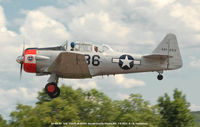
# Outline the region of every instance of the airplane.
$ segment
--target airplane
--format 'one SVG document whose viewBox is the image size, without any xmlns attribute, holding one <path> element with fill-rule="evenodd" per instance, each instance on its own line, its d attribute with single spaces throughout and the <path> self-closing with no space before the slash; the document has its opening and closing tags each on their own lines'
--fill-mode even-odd
<svg viewBox="0 0 200 127">
<path fill-rule="evenodd" d="M 77 42 L 79 41 L 69 43 L 66 41 L 63 45 L 55 47 L 37 48 L 31 48 L 23 49 L 22 55 L 17 57 L 16 61 L 21 64 L 20 71 L 20 79 L 22 74 L 22 67 L 25 72 L 36 73 L 36 76 L 50 75 L 48 82 L 45 87 L 45 90 L 49 97 L 54 98 L 58 97 L 60 94 L 60 90 L 58 86 L 57 86 L 59 78 L 71 78 L 76 79 L 91 78 L 95 76 L 110 75 L 122 74 L 144 72 L 158 72 L 157 80 L 163 80 L 163 72 L 167 70 L 173 70 L 181 68 L 183 64 L 176 36 L 175 34 L 169 33 L 164 38 L 160 43 L 153 51 L 153 52 L 147 55 L 136 55 L 129 53 L 119 52 L 115 51 L 107 45 L 97 46 L 92 44 L 88 42 Z"/>
</svg>

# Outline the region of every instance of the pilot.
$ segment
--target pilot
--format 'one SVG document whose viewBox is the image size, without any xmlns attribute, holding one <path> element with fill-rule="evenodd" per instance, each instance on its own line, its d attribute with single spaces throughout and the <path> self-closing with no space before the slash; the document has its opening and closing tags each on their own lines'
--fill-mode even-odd
<svg viewBox="0 0 200 127">
<path fill-rule="evenodd" d="M 75 45 L 75 43 L 73 42 L 71 42 L 71 51 L 74 51 Z"/>
<path fill-rule="evenodd" d="M 98 47 L 96 46 L 94 46 L 94 49 L 97 53 L 98 51 Z"/>
</svg>

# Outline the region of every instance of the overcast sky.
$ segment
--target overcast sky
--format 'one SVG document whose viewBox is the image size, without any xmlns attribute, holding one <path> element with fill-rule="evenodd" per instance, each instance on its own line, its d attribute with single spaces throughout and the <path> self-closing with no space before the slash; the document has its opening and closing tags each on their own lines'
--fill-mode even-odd
<svg viewBox="0 0 200 127">
<path fill-rule="evenodd" d="M 90 79 L 76 80 L 78 79 L 60 79 L 59 85 L 63 84 L 71 85 L 74 89 L 79 87 L 86 89 L 95 88 L 104 92 L 113 99 L 126 99 L 130 93 L 138 93 L 142 95 L 144 99 L 149 101 L 152 105 L 156 103 L 157 99 L 166 92 L 171 95 L 176 87 L 187 95 L 187 99 L 191 104 L 192 111 L 200 110 L 200 103 L 199 99 L 200 95 L 200 17 L 200 0 L 183 0 L 179 1 L 175 0 L 64 0 L 0 0 L 0 79 L 1 83 L 0 92 L 0 114 L 3 114 L 4 118 L 9 119 L 9 113 L 15 109 L 17 103 L 32 105 L 36 102 L 37 92 L 43 89 L 49 76 L 37 77 L 33 74 L 24 73 L 21 82 L 19 79 L 19 73 L 20 65 L 16 63 L 16 57 L 21 55 L 23 41 L 25 41 L 27 47 L 36 47 L 55 46 L 59 45 L 66 40 L 72 41 L 76 40 L 87 41 L 91 41 L 97 44 L 108 44 L 115 50 L 133 53 L 150 54 L 157 45 L 164 37 L 168 33 L 176 33 L 184 64 L 182 68 L 178 70 L 164 72 L 164 78 L 161 82 L 157 80 L 157 73 L 142 73 L 104 77 L 97 77 Z"/>
</svg>

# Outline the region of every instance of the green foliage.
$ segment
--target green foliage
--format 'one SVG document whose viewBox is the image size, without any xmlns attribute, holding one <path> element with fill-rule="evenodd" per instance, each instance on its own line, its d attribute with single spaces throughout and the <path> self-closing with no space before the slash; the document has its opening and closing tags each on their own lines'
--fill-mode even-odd
<svg viewBox="0 0 200 127">
<path fill-rule="evenodd" d="M 6 122 L 6 120 L 3 120 L 2 116 L 0 114 L 0 127 L 9 127 L 9 126 Z"/>
<path fill-rule="evenodd" d="M 160 113 L 162 118 L 161 122 L 161 126 L 166 127 L 186 127 L 193 126 L 193 118 L 191 114 L 190 113 L 189 107 L 190 105 L 186 100 L 186 98 L 184 94 L 183 96 L 180 90 L 179 92 L 176 88 L 174 91 L 173 98 L 173 100 L 170 99 L 169 95 L 165 93 L 166 94 L 162 97 L 159 97 L 158 102 L 158 104 L 160 108 Z"/>
<path fill-rule="evenodd" d="M 79 89 L 75 90 L 68 86 L 63 86 L 59 89 L 61 89 L 61 95 L 54 99 L 49 98 L 47 94 L 43 91 L 39 93 L 38 97 L 38 101 L 35 107 L 28 106 L 26 105 L 18 104 L 15 111 L 10 114 L 11 117 L 10 124 L 11 127 L 54 127 L 53 123 L 67 123 L 71 122 L 94 123 L 119 123 L 123 122 L 128 123 L 148 123 L 148 126 L 143 127 L 158 127 L 162 126 L 167 127 L 179 127 L 188 126 L 192 125 L 192 118 L 190 114 L 188 114 L 189 110 L 189 103 L 187 103 L 185 97 L 177 90 L 174 91 L 174 100 L 171 100 L 169 96 L 166 94 L 162 97 L 159 98 L 159 105 L 151 106 L 148 102 L 143 99 L 141 95 L 137 94 L 131 94 L 128 99 L 122 100 L 117 100 L 113 101 L 103 93 L 93 89 L 86 91 Z M 0 117 L 0 127 L 8 127 L 5 120 Z M 124 127 L 131 125 L 123 125 Z M 77 125 L 77 126 L 81 127 L 81 125 Z M 117 126 L 122 126 L 120 125 L 114 125 Z M 95 125 L 94 127 L 99 125 Z"/>
<path fill-rule="evenodd" d="M 155 115 L 155 109 L 149 105 L 149 103 L 143 100 L 141 95 L 134 94 L 130 95 L 129 99 L 121 101 L 113 101 L 103 93 L 96 90 L 97 89 L 93 89 L 86 91 L 84 91 L 81 89 L 74 90 L 70 87 L 62 85 L 60 89 L 61 89 L 61 94 L 58 98 L 54 99 L 49 98 L 43 91 L 39 93 L 38 100 L 35 107 L 33 108 L 29 106 L 18 104 L 16 111 L 11 113 L 11 122 L 10 122 L 12 126 L 29 127 L 33 127 L 38 126 L 36 127 L 53 126 L 51 123 L 59 122 L 63 123 L 72 122 L 101 123 L 104 122 L 108 123 L 117 122 L 143 122 L 154 123 L 158 123 L 158 115 Z"/>
<path fill-rule="evenodd" d="M 16 111 L 12 112 L 11 115 L 12 120 L 11 121 L 11 125 L 16 126 L 24 127 L 35 126 L 39 127 L 50 126 L 54 126 L 50 124 L 59 122 L 63 123 L 72 122 L 91 122 L 89 123 L 96 122 L 113 122 L 115 118 L 114 116 L 115 114 L 115 110 L 113 106 L 112 100 L 102 93 L 94 89 L 92 89 L 88 91 L 84 91 L 81 89 L 74 90 L 70 87 L 65 86 L 61 86 L 61 93 L 62 93 L 58 98 L 54 99 L 49 98 L 43 91 L 39 93 L 38 100 L 39 100 L 34 108 L 32 108 L 28 106 L 24 106 L 20 104 L 17 107 Z"/>
<path fill-rule="evenodd" d="M 80 106 L 80 116 L 82 121 L 89 122 L 113 122 L 115 113 L 115 110 L 112 103 L 112 100 L 105 95 L 101 92 L 98 91 L 94 89 L 89 90 L 91 91 L 87 91 L 83 93 L 84 99 L 83 105 Z"/>
<path fill-rule="evenodd" d="M 149 126 L 157 126 L 159 122 L 159 115 L 157 115 L 156 107 L 152 107 L 148 102 L 143 100 L 141 95 L 135 94 L 131 94 L 129 97 L 129 99 L 126 99 L 122 101 L 114 101 L 116 109 L 120 112 L 117 113 L 119 114 L 116 119 L 116 121 L 120 122 L 145 123 L 149 123 Z"/>
</svg>

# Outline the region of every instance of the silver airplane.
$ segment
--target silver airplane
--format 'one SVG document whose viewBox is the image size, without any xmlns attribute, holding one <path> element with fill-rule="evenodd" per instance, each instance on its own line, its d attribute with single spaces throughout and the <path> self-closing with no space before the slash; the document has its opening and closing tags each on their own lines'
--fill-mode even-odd
<svg viewBox="0 0 200 127">
<path fill-rule="evenodd" d="M 22 68 L 27 72 L 32 73 L 36 73 L 36 76 L 50 75 L 48 82 L 45 87 L 46 93 L 52 98 L 58 97 L 60 94 L 60 90 L 58 86 L 57 86 L 59 78 L 71 78 L 78 79 L 87 78 L 91 78 L 95 76 L 106 75 L 124 74 L 128 73 L 149 72 L 158 72 L 157 80 L 163 80 L 163 71 L 168 70 L 174 70 L 182 67 L 182 60 L 176 37 L 174 34 L 169 33 L 153 51 L 151 54 L 145 55 L 136 55 L 129 53 L 117 52 L 112 49 L 107 45 L 97 46 L 90 43 L 84 42 L 73 42 L 69 43 L 66 41 L 63 45 L 55 47 L 39 48 L 28 48 L 23 51 L 22 55 L 17 57 L 16 61 L 21 64 L 20 71 L 20 78 L 22 73 Z"/>
</svg>

